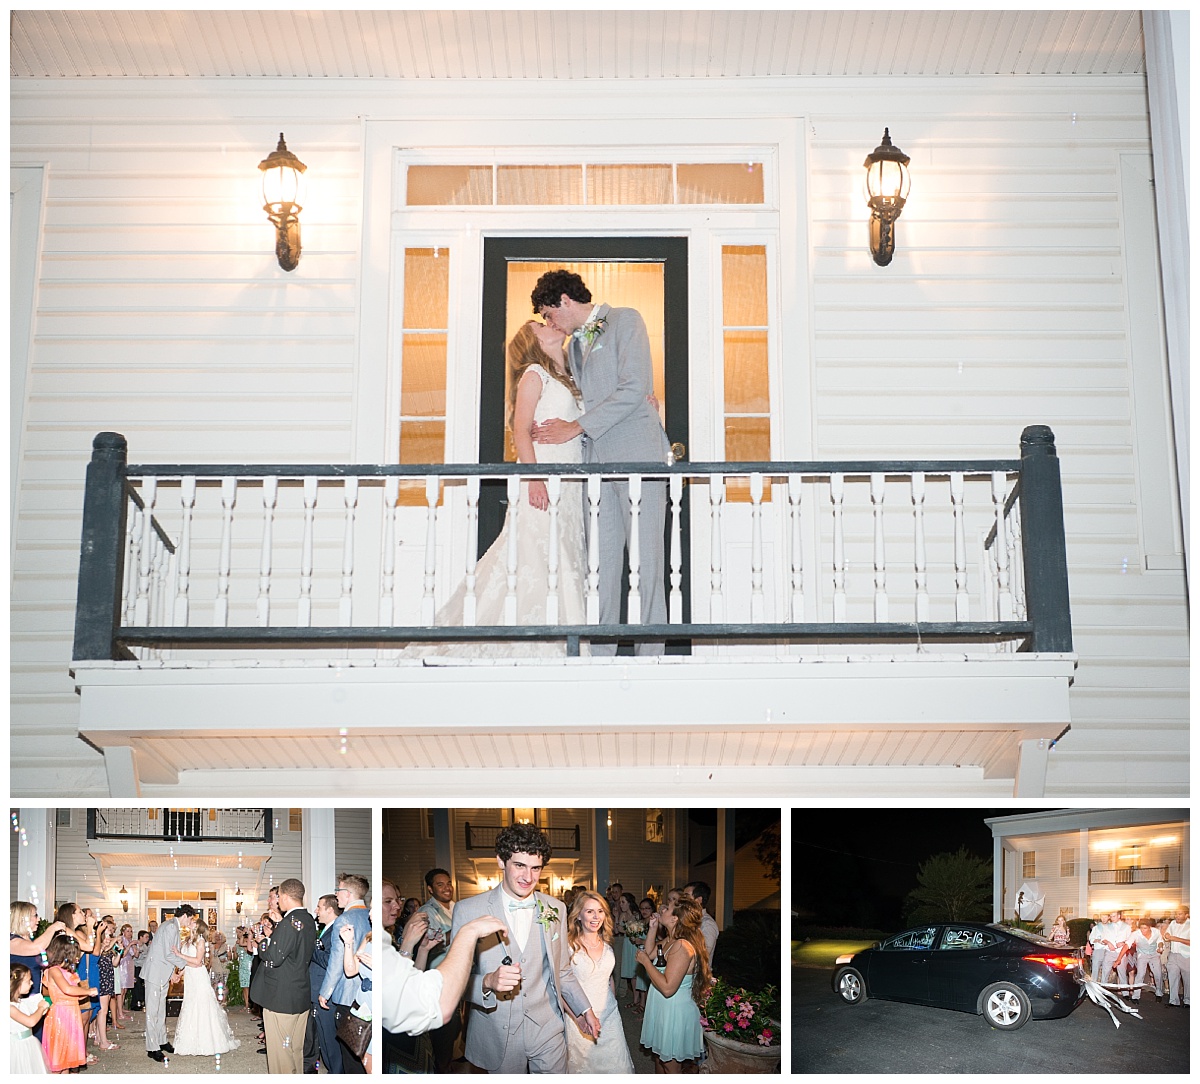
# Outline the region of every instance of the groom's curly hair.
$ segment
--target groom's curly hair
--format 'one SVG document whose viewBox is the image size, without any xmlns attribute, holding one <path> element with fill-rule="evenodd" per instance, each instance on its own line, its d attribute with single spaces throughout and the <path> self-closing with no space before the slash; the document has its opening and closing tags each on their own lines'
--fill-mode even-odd
<svg viewBox="0 0 1200 1084">
<path fill-rule="evenodd" d="M 552 855 L 552 848 L 548 837 L 542 830 L 531 824 L 517 824 L 502 829 L 496 836 L 496 855 L 505 863 L 516 853 L 524 853 L 541 857 L 544 862 L 548 862 Z"/>
<path fill-rule="evenodd" d="M 556 307 L 560 304 L 563 293 L 571 300 L 584 303 L 592 301 L 592 295 L 579 274 L 562 269 L 545 272 L 537 281 L 531 294 L 531 300 L 534 314 L 540 314 L 542 307 Z"/>
</svg>

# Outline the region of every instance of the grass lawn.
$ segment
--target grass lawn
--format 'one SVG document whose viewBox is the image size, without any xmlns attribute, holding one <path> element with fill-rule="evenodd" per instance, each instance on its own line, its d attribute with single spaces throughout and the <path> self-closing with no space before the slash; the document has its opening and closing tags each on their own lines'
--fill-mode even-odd
<svg viewBox="0 0 1200 1084">
<path fill-rule="evenodd" d="M 875 942 L 871 940 L 814 940 L 804 942 L 792 942 L 791 951 L 791 959 L 793 966 L 820 968 L 833 968 L 836 958 L 842 954 L 856 952 L 870 947 Z"/>
</svg>

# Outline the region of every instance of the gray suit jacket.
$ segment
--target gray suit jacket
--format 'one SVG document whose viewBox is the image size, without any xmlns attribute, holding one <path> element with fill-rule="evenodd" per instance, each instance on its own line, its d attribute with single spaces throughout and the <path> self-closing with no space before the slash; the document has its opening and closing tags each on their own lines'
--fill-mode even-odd
<svg viewBox="0 0 1200 1084">
<path fill-rule="evenodd" d="M 183 968 L 187 966 L 187 961 L 179 952 L 181 940 L 178 921 L 173 918 L 162 923 L 152 939 L 148 949 L 143 953 L 142 978 L 147 985 L 159 985 L 169 983 L 172 973 L 176 967 Z"/>
<path fill-rule="evenodd" d="M 490 996 L 485 999 L 482 984 L 484 976 L 499 967 L 506 953 L 516 960 L 520 953 L 516 945 L 506 945 L 497 934 L 484 938 L 477 943 L 475 962 L 465 997 L 471 1009 L 468 1030 L 471 1046 L 467 1053 L 468 1059 L 481 1068 L 492 1070 L 501 1065 L 509 1035 L 517 1029 L 518 1019 L 514 1019 L 514 1009 L 523 1010 L 527 1016 L 537 1012 L 539 1024 L 554 1024 L 549 1014 L 557 1015 L 559 1027 L 576 1027 L 574 1023 L 563 1019 L 562 1005 L 575 1017 L 584 1013 L 592 1006 L 571 968 L 566 938 L 566 917 L 564 905 L 556 899 L 535 891 L 534 900 L 559 916 L 545 926 L 535 920 L 531 927 L 525 951 L 536 945 L 539 937 L 548 967 L 542 965 L 546 988 L 544 998 L 541 991 L 526 991 L 524 997 L 518 999 Z M 453 914 L 452 940 L 465 923 L 485 915 L 493 915 L 507 922 L 502 888 L 497 887 L 482 894 L 457 902 Z"/>
<path fill-rule="evenodd" d="M 602 303 L 596 317 L 606 321 L 604 327 L 590 344 L 581 339 L 571 338 L 568 354 L 570 367 L 584 400 L 584 413 L 577 419 L 587 436 L 585 462 L 666 462 L 670 444 L 657 413 L 646 399 L 654 388 L 648 335 L 642 316 L 632 308 L 612 308 Z"/>
</svg>

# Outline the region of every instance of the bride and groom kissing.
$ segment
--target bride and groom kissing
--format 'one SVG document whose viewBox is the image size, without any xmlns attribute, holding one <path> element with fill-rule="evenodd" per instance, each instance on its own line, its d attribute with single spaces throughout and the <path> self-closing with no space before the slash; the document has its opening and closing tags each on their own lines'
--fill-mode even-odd
<svg viewBox="0 0 1200 1084">
<path fill-rule="evenodd" d="M 508 344 L 508 418 L 519 463 L 667 463 L 670 445 L 653 400 L 653 378 L 649 339 L 644 320 L 636 310 L 592 303 L 591 293 L 579 275 L 562 269 L 543 273 L 531 293 L 532 310 L 545 322 L 526 321 Z M 564 480 L 556 503 L 543 480 L 523 482 L 521 499 L 510 508 L 502 532 L 475 567 L 476 625 L 584 625 L 588 571 L 584 481 Z M 598 619 L 601 626 L 620 623 L 622 576 L 633 530 L 628 480 L 603 480 L 598 511 Z M 667 614 L 663 572 L 663 537 L 667 502 L 666 481 L 643 480 L 638 501 L 638 591 L 642 624 L 665 625 Z M 436 626 L 463 625 L 465 581 L 436 616 Z M 419 645 L 421 654 L 497 654 L 496 643 L 472 647 L 459 642 L 432 651 Z M 516 619 L 512 622 L 510 606 L 510 533 L 516 531 Z M 548 653 L 547 644 L 517 641 L 503 645 L 503 654 Z M 661 642 L 638 642 L 637 655 L 661 655 L 665 649 Z M 617 643 L 592 642 L 591 655 L 614 655 Z"/>
<path fill-rule="evenodd" d="M 451 944 L 464 924 L 489 915 L 504 921 L 505 930 L 478 940 L 473 968 L 466 990 L 467 1013 L 465 1057 L 472 1065 L 491 1073 L 632 1073 L 633 1068 L 619 1014 L 612 979 L 614 959 L 594 916 L 584 908 L 573 908 L 569 926 L 563 902 L 537 891 L 537 884 L 552 852 L 546 833 L 531 824 L 516 824 L 500 830 L 495 841 L 501 881 L 495 888 L 460 901 L 454 908 Z M 592 949 L 599 946 L 599 961 Z"/>
<path fill-rule="evenodd" d="M 159 926 L 144 957 L 142 976 L 146 993 L 146 1024 L 145 1039 L 148 1058 L 163 1063 L 167 1054 L 217 1056 L 239 1046 L 239 1040 L 234 1037 L 224 1009 L 218 1002 L 210 981 L 205 950 L 207 927 L 190 904 L 182 904 L 174 915 Z M 165 1023 L 167 995 L 176 970 L 184 972 L 184 993 L 173 1042 L 168 1041 Z"/>
</svg>

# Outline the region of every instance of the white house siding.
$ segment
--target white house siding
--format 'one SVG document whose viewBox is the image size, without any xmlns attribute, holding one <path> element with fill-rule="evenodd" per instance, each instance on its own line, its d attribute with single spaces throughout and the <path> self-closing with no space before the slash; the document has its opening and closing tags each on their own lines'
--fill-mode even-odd
<svg viewBox="0 0 1200 1084">
<path fill-rule="evenodd" d="M 343 461 L 387 454 L 375 391 L 388 364 L 388 337 L 376 319 L 387 261 L 359 265 L 360 249 L 378 252 L 389 225 L 364 209 L 363 117 L 412 124 L 413 135 L 463 122 L 510 145 L 538 146 L 536 119 L 552 99 L 561 115 L 615 117 L 631 143 L 650 142 L 688 118 L 695 130 L 740 118 L 790 152 L 780 156 L 773 432 L 779 458 L 1015 457 L 1022 427 L 1044 422 L 1054 429 L 1063 466 L 1076 645 L 1081 661 L 1072 701 L 1073 728 L 1051 756 L 1047 792 L 1063 800 L 1187 793 L 1187 620 L 1165 441 L 1164 363 L 1138 319 L 1159 296 L 1138 262 L 1152 221 L 1130 186 L 1150 148 L 1145 93 L 1139 77 L 836 79 L 612 84 L 262 81 L 18 81 L 12 93 L 12 165 L 45 165 L 45 224 L 24 402 L 12 403 L 20 438 L 12 580 L 12 792 L 104 793 L 101 758 L 75 738 L 78 710 L 68 668 L 84 471 L 95 431 L 123 431 L 135 462 Z M 886 126 L 912 159 L 913 187 L 891 268 L 878 269 L 868 259 L 860 165 Z M 254 168 L 282 131 L 309 168 L 301 267 L 290 276 L 277 268 Z M 715 433 L 713 329 L 700 311 L 692 315 L 692 433 L 702 447 Z M 850 577 L 870 577 L 869 535 L 864 518 L 849 524 Z M 463 387 L 473 387 L 477 345 L 462 350 Z M 462 315 L 463 341 L 473 338 L 479 313 L 469 300 Z"/>
<path fill-rule="evenodd" d="M 353 873 L 365 877 L 371 884 L 369 900 L 376 898 L 376 888 L 373 875 L 373 847 L 372 814 L 370 809 L 338 809 L 335 814 L 335 864 L 337 873 Z M 315 905 L 315 900 L 306 901 Z"/>
</svg>

